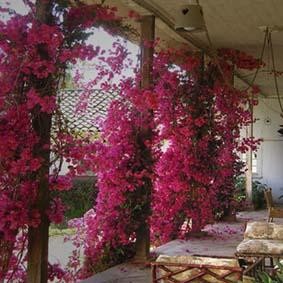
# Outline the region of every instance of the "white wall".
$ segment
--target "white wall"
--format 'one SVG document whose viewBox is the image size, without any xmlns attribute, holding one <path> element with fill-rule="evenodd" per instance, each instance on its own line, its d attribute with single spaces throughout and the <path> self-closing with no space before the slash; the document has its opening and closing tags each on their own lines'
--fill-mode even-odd
<svg viewBox="0 0 283 283">
<path fill-rule="evenodd" d="M 68 174 L 69 171 L 68 166 L 71 164 L 65 161 L 67 160 L 64 158 L 62 164 L 61 170 L 59 174 L 59 175 L 63 176 Z M 96 175 L 93 172 L 89 171 L 88 171 L 86 172 L 79 177 L 92 177 Z M 55 165 L 57 166 L 51 166 L 49 171 L 50 173 L 51 175 L 52 173 L 54 168 L 59 166 L 59 162 L 56 162 Z"/>
<path fill-rule="evenodd" d="M 254 174 L 253 178 L 259 180 L 259 181 L 268 185 L 273 189 L 274 200 L 277 201 L 279 196 L 283 195 L 283 137 L 277 132 L 283 123 L 283 118 L 280 117 L 280 107 L 277 98 L 272 98 L 266 99 L 260 98 L 259 103 L 254 109 L 254 117 L 258 119 L 254 125 L 254 137 L 264 139 L 257 153 L 257 170 L 258 174 Z M 283 202 L 282 198 L 281 202 Z"/>
</svg>

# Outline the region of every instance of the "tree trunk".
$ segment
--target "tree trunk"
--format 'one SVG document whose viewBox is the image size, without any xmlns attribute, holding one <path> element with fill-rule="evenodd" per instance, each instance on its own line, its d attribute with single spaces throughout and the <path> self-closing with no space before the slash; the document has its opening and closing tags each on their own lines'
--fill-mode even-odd
<svg viewBox="0 0 283 283">
<path fill-rule="evenodd" d="M 38 181 L 37 199 L 33 207 L 38 210 L 40 214 L 40 223 L 37 228 L 29 227 L 28 234 L 28 253 L 27 282 L 32 283 L 46 283 L 48 279 L 48 256 L 49 220 L 46 212 L 50 203 L 49 196 L 49 182 L 50 144 L 51 125 L 52 115 L 38 111 L 40 109 L 34 109 L 33 112 L 32 125 L 35 132 L 39 139 L 38 143 L 34 149 L 34 155 L 42 159 L 42 165 L 36 173 L 33 179 Z M 52 15 L 51 13 L 52 1 L 38 0 L 36 2 L 36 17 L 39 22 L 47 24 L 52 24 Z M 41 96 L 49 96 L 54 95 L 54 81 L 51 75 L 46 79 L 32 79 L 32 85 Z M 38 50 L 41 57 L 46 59 L 48 56 L 44 50 Z"/>
</svg>

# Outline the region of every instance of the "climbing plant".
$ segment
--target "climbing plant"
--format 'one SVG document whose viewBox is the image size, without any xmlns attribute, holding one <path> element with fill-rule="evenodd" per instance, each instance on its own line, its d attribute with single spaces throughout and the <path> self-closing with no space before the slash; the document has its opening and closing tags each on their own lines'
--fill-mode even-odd
<svg viewBox="0 0 283 283">
<path fill-rule="evenodd" d="M 25 1 L 31 11 L 23 17 L 10 9 L 1 10 L 11 15 L 9 20 L 0 22 L 0 135 L 5 138 L 0 140 L 0 219 L 0 246 L 6 255 L 0 258 L 0 278 L 12 282 L 16 280 L 23 282 L 33 276 L 37 243 L 43 231 L 48 238 L 49 221 L 60 222 L 65 211 L 60 198 L 54 196 L 53 191 L 63 191 L 71 188 L 71 178 L 90 169 L 97 174 L 98 195 L 94 207 L 78 220 L 74 220 L 72 224 L 79 230 L 74 240 L 76 247 L 83 247 L 85 256 L 84 268 L 80 269 L 79 252 L 75 249 L 66 272 L 57 265 L 47 265 L 46 259 L 42 282 L 46 282 L 48 271 L 50 278 L 70 282 L 89 275 L 105 258 L 112 259 L 118 249 L 122 252 L 134 251 L 131 247 L 136 240 L 138 229 L 141 223 L 150 224 L 152 240 L 162 242 L 178 237 L 187 237 L 189 233 L 201 230 L 214 216 L 218 211 L 231 207 L 234 179 L 241 171 L 238 153 L 257 146 L 257 141 L 253 139 L 240 140 L 240 128 L 253 122 L 247 105 L 257 103 L 251 96 L 249 90 L 237 90 L 231 82 L 233 68 L 254 69 L 262 63 L 242 52 L 225 49 L 220 50 L 217 57 L 205 64 L 201 55 L 185 50 L 167 50 L 155 52 L 151 84 L 141 88 L 141 76 L 138 71 L 135 78 L 126 79 L 119 84 L 111 84 L 111 79 L 129 65 L 124 63 L 130 52 L 119 41 L 115 43 L 109 56 L 98 46 L 88 45 L 86 41 L 91 27 L 101 25 L 114 34 L 124 31 L 121 19 L 115 16 L 115 9 L 100 5 L 71 5 L 74 1 L 38 1 L 34 4 L 30 1 Z M 89 95 L 88 89 L 99 83 L 102 89 L 119 88 L 119 97 L 110 104 L 107 118 L 101 124 L 101 133 L 99 139 L 94 141 L 87 135 L 79 138 L 68 131 L 63 119 L 57 94 L 63 82 L 66 68 L 80 60 L 90 60 L 95 58 L 101 61 L 93 80 L 86 85 L 78 109 L 83 112 Z M 63 158 L 69 163 L 69 173 L 63 177 L 59 175 Z M 43 251 L 40 258 L 47 258 L 46 243 L 39 247 Z M 25 272 L 24 260 L 28 260 L 28 273 Z"/>
<path fill-rule="evenodd" d="M 86 40 L 90 34 L 90 28 L 103 25 L 108 31 L 123 32 L 121 19 L 115 15 L 115 9 L 107 6 L 97 5 L 85 5 L 81 3 L 75 5 L 70 1 L 39 1 L 24 1 L 29 11 L 26 15 L 19 14 L 11 8 L 1 8 L 1 12 L 7 16 L 0 23 L 0 132 L 1 136 L 0 147 L 0 216 L 1 220 L 0 229 L 0 244 L 1 248 L 0 269 L 0 280 L 5 279 L 9 282 L 38 280 L 42 282 L 47 282 L 47 272 L 53 278 L 56 268 L 51 266 L 47 269 L 48 226 L 50 222 L 60 222 L 65 211 L 60 198 L 54 196 L 53 192 L 57 190 L 61 191 L 68 190 L 71 186 L 71 178 L 86 169 L 87 162 L 78 162 L 84 157 L 90 141 L 87 137 L 79 139 L 69 131 L 62 118 L 58 97 L 58 91 L 63 84 L 65 72 L 69 65 L 82 60 L 90 60 L 104 53 L 99 47 L 87 44 Z M 113 68 L 119 65 L 119 69 L 121 61 L 114 60 L 121 49 L 121 44 L 117 43 L 113 48 L 113 55 L 108 58 L 107 64 Z M 68 174 L 63 177 L 59 175 L 63 158 L 70 163 Z M 104 76 L 111 76 L 111 68 L 108 73 L 104 71 Z M 27 275 L 24 262 L 27 260 Z"/>
<path fill-rule="evenodd" d="M 121 86 L 119 98 L 112 102 L 102 129 L 101 140 L 96 143 L 97 160 L 93 169 L 98 173 L 98 195 L 97 204 L 79 221 L 73 224 L 79 229 L 86 255 L 84 274 L 89 275 L 103 267 L 109 267 L 104 260 L 117 258 L 117 252 L 124 253 L 124 259 L 134 254 L 130 247 L 135 242 L 137 225 L 145 219 L 150 224 L 152 241 L 163 242 L 179 237 L 187 237 L 189 233 L 199 231 L 214 218 L 217 213 L 231 207 L 234 191 L 233 180 L 241 171 L 238 154 L 247 150 L 249 146 L 255 148 L 258 141 L 253 139 L 240 140 L 240 128 L 252 122 L 248 106 L 252 102 L 248 90 L 243 91 L 237 90 L 231 83 L 227 83 L 227 78 L 231 78 L 231 67 L 235 63 L 222 53 L 217 64 L 213 61 L 203 66 L 201 56 L 185 50 L 164 50 L 155 53 L 152 77 L 152 84 L 147 88 L 140 88 L 140 75 L 137 75 L 136 81 L 126 80 Z M 151 192 L 151 204 L 146 203 L 147 197 L 143 190 L 149 180 L 153 184 Z M 241 53 L 247 65 L 257 62 L 254 58 L 248 59 Z M 110 265 L 120 262 L 121 258 L 116 261 L 109 261 Z M 239 67 L 244 68 L 244 64 L 240 59 Z M 147 208 L 150 204 L 150 215 Z"/>
</svg>

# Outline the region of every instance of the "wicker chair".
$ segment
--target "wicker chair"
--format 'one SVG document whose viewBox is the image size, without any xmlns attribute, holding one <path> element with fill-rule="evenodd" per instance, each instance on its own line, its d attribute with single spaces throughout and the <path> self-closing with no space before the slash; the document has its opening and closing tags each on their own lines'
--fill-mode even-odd
<svg viewBox="0 0 283 283">
<path fill-rule="evenodd" d="M 273 222 L 273 218 L 283 218 L 283 207 L 279 207 L 274 205 L 272 194 L 272 190 L 273 189 L 269 188 L 264 191 L 264 194 L 267 206 L 268 212 L 268 222 Z"/>
</svg>

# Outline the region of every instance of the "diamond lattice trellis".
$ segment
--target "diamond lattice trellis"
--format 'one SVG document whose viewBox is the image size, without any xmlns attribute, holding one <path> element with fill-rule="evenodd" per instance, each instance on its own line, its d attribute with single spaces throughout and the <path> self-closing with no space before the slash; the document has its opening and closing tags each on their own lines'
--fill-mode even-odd
<svg viewBox="0 0 283 283">
<path fill-rule="evenodd" d="M 112 100 L 118 96 L 118 92 L 110 91 L 106 92 L 99 90 L 92 90 L 88 91 L 80 90 L 62 90 L 60 93 L 58 98 L 61 112 L 64 119 L 67 123 L 69 129 L 76 131 L 97 131 L 97 118 L 105 118 L 107 111 L 109 105 Z M 84 104 L 83 111 L 77 111 L 78 105 L 80 104 Z"/>
</svg>

